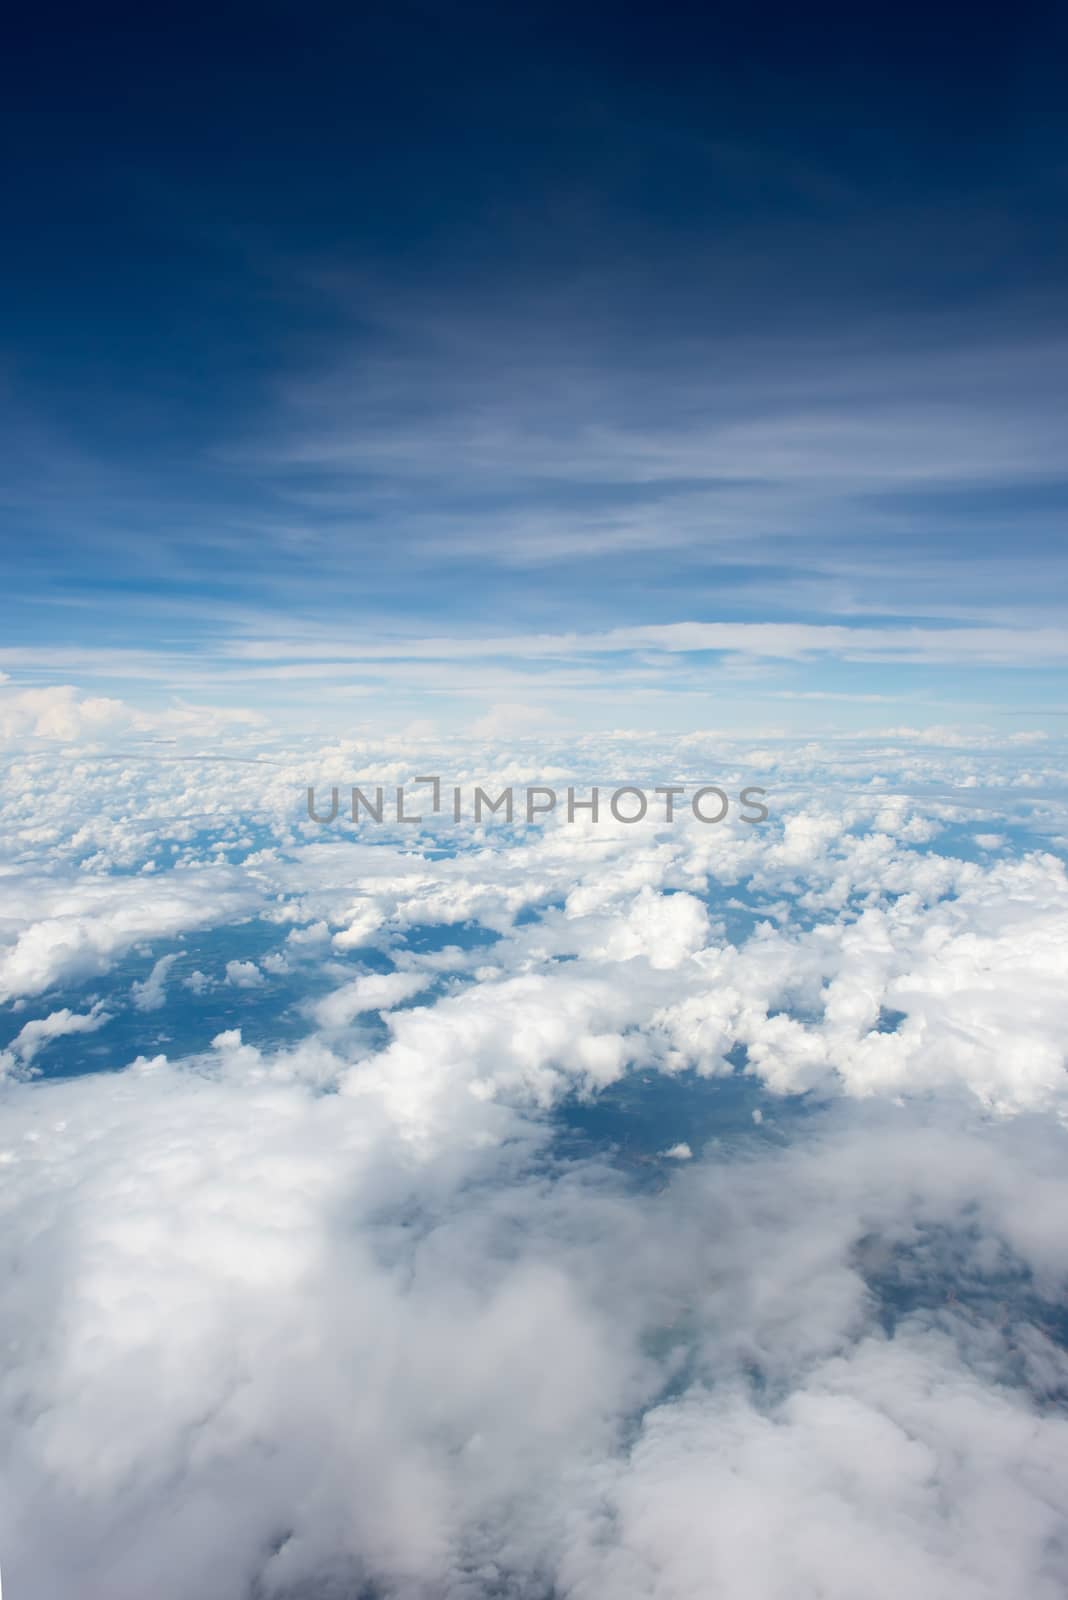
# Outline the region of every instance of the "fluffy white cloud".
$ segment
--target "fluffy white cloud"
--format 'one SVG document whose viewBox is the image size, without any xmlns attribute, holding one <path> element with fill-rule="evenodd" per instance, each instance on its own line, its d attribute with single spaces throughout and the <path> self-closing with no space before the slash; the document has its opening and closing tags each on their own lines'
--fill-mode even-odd
<svg viewBox="0 0 1068 1600">
<path fill-rule="evenodd" d="M 5 901 L 0 916 L 0 1004 L 20 996 L 38 995 L 60 982 L 74 981 L 106 972 L 117 957 L 144 941 L 164 938 L 235 917 L 260 902 L 262 891 L 250 877 L 222 865 L 200 871 L 170 872 L 147 881 L 138 878 L 73 874 L 50 878 L 12 873 L 5 881 Z"/>
<path fill-rule="evenodd" d="M 150 713 L 120 699 L 82 694 L 74 685 L 64 684 L 38 688 L 6 689 L 0 695 L 0 741 L 30 738 L 71 744 L 97 740 L 103 737 L 133 733 L 151 733 L 171 736 L 186 733 L 196 738 L 210 737 L 226 730 L 261 727 L 264 720 L 260 714 L 251 711 L 190 704 L 177 700 L 162 712 Z M 0 673 L 0 686 L 9 682 L 9 675 Z"/>
<path fill-rule="evenodd" d="M 135 981 L 131 987 L 131 995 L 134 1006 L 139 1010 L 150 1011 L 159 1009 L 165 1004 L 167 981 L 171 968 L 179 958 L 178 954 L 170 953 L 159 958 L 154 964 L 148 978 L 142 982 Z"/>
<path fill-rule="evenodd" d="M 265 980 L 258 966 L 253 961 L 233 959 L 226 963 L 226 982 L 236 988 L 253 988 L 262 986 Z"/>
<path fill-rule="evenodd" d="M 562 1563 L 562 1591 L 581 1600 L 609 1593 L 625 1600 L 717 1594 L 733 1600 L 851 1600 L 860 1593 L 874 1600 L 894 1600 L 903 1593 L 987 1600 L 1020 1591 L 1052 1600 L 1061 1592 L 1065 1572 L 1051 1552 L 1064 1537 L 1064 1519 L 1057 1498 L 1068 1458 L 1068 1420 L 1058 1414 L 1038 1414 L 1013 1393 L 999 1390 L 965 1367 L 946 1335 L 911 1329 L 890 1342 L 872 1336 L 815 1368 L 801 1385 L 764 1406 L 738 1381 L 692 1391 L 682 1400 L 648 1413 L 629 1459 L 610 1468 L 603 1504 L 591 1515 Z"/>
<path fill-rule="evenodd" d="M 1068 1424 L 1038 1396 L 1068 1379 L 1064 1354 L 981 1285 L 991 1250 L 1026 1269 L 1051 1309 L 1064 1291 L 1068 1195 L 1060 1130 L 928 1124 L 902 1112 L 840 1119 L 807 1145 L 752 1161 L 684 1164 L 668 1190 L 643 1198 L 596 1164 L 549 1183 L 537 1154 L 543 1132 L 500 1106 L 469 1100 L 464 1119 L 418 1150 L 399 1137 L 383 1084 L 343 1097 L 318 1093 L 324 1074 L 346 1070 L 317 1047 L 266 1058 L 230 1034 L 190 1073 L 156 1059 L 115 1077 L 21 1091 L 5 1115 L 3 1267 L 9 1278 L 3 1533 L 6 1573 L 21 1591 L 133 1600 L 135 1596 L 301 1594 L 369 1580 L 396 1594 L 600 1593 L 756 1600 L 855 1594 L 866 1556 L 879 1555 L 866 1593 L 891 1595 L 904 1580 L 954 1600 L 1018 1591 L 1052 1597 L 1063 1583 Z M 913 1289 L 911 1309 L 888 1328 L 898 1273 Z M 947 1303 L 947 1282 L 973 1286 L 968 1304 Z"/>
<path fill-rule="evenodd" d="M 1063 997 L 1068 971 L 1068 882 L 1057 854 L 1012 845 L 1011 763 L 983 755 L 1002 792 L 960 802 L 975 747 L 929 751 L 906 739 L 891 749 L 665 747 L 663 767 L 734 787 L 759 770 L 777 802 L 768 826 L 598 825 L 343 835 L 308 826 L 299 812 L 312 761 L 283 750 L 269 771 L 202 761 L 139 769 L 86 762 L 60 805 L 48 761 L 4 775 L 0 976 L 10 1019 L 0 1152 L 5 1342 L 0 1368 L 0 1555 L 12 1592 L 114 1600 L 380 1594 L 403 1600 L 563 1600 L 844 1600 L 909 1592 L 955 1600 L 1054 1599 L 1068 1584 L 1068 1365 L 1058 1318 L 1068 1280 Z M 670 1092 L 679 1073 L 701 1106 L 735 1108 L 723 1123 L 650 1125 L 648 1152 L 586 1155 L 556 1141 L 564 1102 L 595 1120 L 598 1095 Z M 141 1030 L 147 1055 L 119 1073 L 28 1083 L 18 1077 L 47 1040 L 98 1027 L 119 1007 Z M 162 1057 L 152 1018 L 178 960 L 189 1014 L 218 1032 L 199 1056 Z M 395 750 L 318 752 L 334 781 L 346 775 L 405 781 Z M 257 1027 L 284 1003 L 286 1048 L 247 1044 L 234 1019 L 259 988 Z M 584 752 L 576 782 L 623 770 L 633 748 L 624 736 Z M 23 999 L 91 979 L 105 999 L 82 998 L 22 1022 Z M 985 856 L 930 850 L 943 828 L 967 827 Z M 152 972 L 132 985 L 115 964 L 152 947 Z M 741 1046 L 759 1109 L 736 1101 Z M 770 1097 L 810 1090 L 805 1116 Z M 196 942 L 226 926 L 225 956 Z"/>
<path fill-rule="evenodd" d="M 314 1018 L 323 1028 L 342 1028 L 347 1026 L 358 1016 L 366 1012 L 387 1010 L 414 996 L 427 987 L 428 977 L 419 973 L 394 972 L 361 975 L 316 1003 L 313 1009 Z"/>
<path fill-rule="evenodd" d="M 52 1040 L 75 1034 L 94 1032 L 109 1021 L 111 1015 L 100 1001 L 84 1013 L 77 1013 L 65 1008 L 50 1013 L 43 1018 L 33 1019 L 24 1024 L 4 1052 L 0 1052 L 0 1073 L 29 1067 L 40 1050 Z"/>
</svg>

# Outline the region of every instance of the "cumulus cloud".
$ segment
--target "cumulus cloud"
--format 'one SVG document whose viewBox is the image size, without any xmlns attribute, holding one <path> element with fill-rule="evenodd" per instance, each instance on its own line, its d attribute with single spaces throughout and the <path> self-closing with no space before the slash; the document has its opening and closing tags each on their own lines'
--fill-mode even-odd
<svg viewBox="0 0 1068 1600">
<path fill-rule="evenodd" d="M 148 978 L 142 982 L 135 981 L 131 987 L 131 995 L 134 1006 L 139 1010 L 150 1011 L 160 1009 L 165 1004 L 167 981 L 171 968 L 179 958 L 178 954 L 172 953 L 161 957 L 155 962 Z"/>
<path fill-rule="evenodd" d="M 99 741 L 120 734 L 211 737 L 223 732 L 264 727 L 263 714 L 247 709 L 191 704 L 176 697 L 165 709 L 151 712 L 120 698 L 84 694 L 73 684 L 59 684 L 42 687 L 5 690 L 0 699 L 0 741 L 27 739 L 73 744 Z M 28 664 L 38 663 L 32 651 L 15 653 Z M 51 651 L 44 664 L 53 669 L 58 657 Z M 10 676 L 0 671 L 0 686 L 9 682 Z"/>
<path fill-rule="evenodd" d="M 0 1069 L 6 1064 L 8 1070 L 29 1067 L 40 1050 L 54 1039 L 81 1033 L 94 1032 L 110 1020 L 111 1014 L 97 1001 L 87 1013 L 76 1013 L 67 1008 L 55 1011 L 42 1018 L 32 1019 L 24 1024 L 4 1052 L 0 1052 Z"/>
<path fill-rule="evenodd" d="M 315 1020 L 324 1028 L 340 1028 L 346 1026 L 362 1013 L 387 1010 L 417 994 L 428 986 L 428 977 L 420 973 L 394 972 L 362 975 L 319 1001 L 314 1007 Z"/>
<path fill-rule="evenodd" d="M 895 1113 L 838 1119 L 805 1147 L 736 1162 L 686 1163 L 666 1193 L 643 1196 L 597 1163 L 548 1183 L 539 1154 L 545 1132 L 516 1114 L 474 1099 L 434 1146 L 410 1152 L 380 1084 L 341 1098 L 316 1092 L 328 1059 L 318 1046 L 268 1058 L 228 1033 L 193 1073 L 145 1060 L 116 1079 L 49 1086 L 7 1107 L 4 1251 L 9 1259 L 30 1224 L 78 1256 L 60 1303 L 51 1266 L 16 1276 L 7 1322 L 19 1342 L 7 1404 L 33 1410 L 34 1428 L 6 1427 L 5 1568 L 21 1589 L 127 1600 L 143 1595 L 329 1592 L 334 1581 L 418 1596 L 532 1593 L 706 1596 L 710 1584 L 730 1600 L 856 1594 L 867 1551 L 881 1557 L 864 1592 L 890 1596 L 906 1581 L 954 1600 L 1020 1591 L 1051 1597 L 1063 1583 L 1068 1425 L 1037 1393 L 1068 1378 L 1059 1348 L 982 1286 L 991 1248 L 1032 1280 L 1051 1311 L 1063 1289 L 1068 1196 L 1060 1131 L 986 1129 Z M 948 1282 L 971 1286 L 967 1303 L 947 1301 Z M 911 1289 L 902 1312 L 896 1271 Z"/>
<path fill-rule="evenodd" d="M 117 957 L 144 941 L 168 937 L 235 916 L 259 902 L 261 894 L 254 881 L 222 864 L 201 871 L 173 872 L 155 878 L 150 889 L 136 878 L 74 873 L 48 877 L 13 872 L 5 881 L 5 906 L 0 921 L 0 1002 L 40 994 L 61 981 L 74 981 L 106 972 Z"/>
<path fill-rule="evenodd" d="M 768 826 L 574 826 L 326 836 L 295 817 L 309 764 L 282 753 L 274 777 L 233 775 L 204 761 L 160 769 L 141 790 L 118 766 L 85 766 L 70 819 L 49 800 L 48 766 L 5 776 L 0 970 L 5 1004 L 62 987 L 63 1008 L 12 1028 L 3 1093 L 0 1267 L 8 1287 L 0 1391 L 0 1553 L 13 1591 L 113 1600 L 379 1594 L 406 1600 L 570 1597 L 574 1600 L 849 1600 L 907 1592 L 963 1600 L 1060 1596 L 1068 1582 L 1068 1374 L 1060 1312 L 1068 1282 L 1063 1003 L 1068 945 L 1068 887 L 1051 809 L 1030 849 L 1016 848 L 1007 791 L 1020 768 L 991 755 L 1001 793 L 960 801 L 971 750 L 726 748 L 696 742 L 666 749 L 663 770 L 734 780 L 759 768 L 779 805 Z M 49 1039 L 102 1026 L 112 987 L 145 1052 L 119 1073 L 20 1081 Z M 204 1047 L 168 1060 L 150 1028 L 179 956 L 171 950 L 131 987 L 125 957 L 183 935 L 181 994 Z M 997 859 L 968 860 L 940 836 L 963 826 L 1000 837 Z M 576 782 L 624 766 L 624 737 L 584 753 Z M 242 988 L 256 989 L 257 1035 L 285 1005 L 272 1046 L 241 1034 Z M 395 752 L 328 751 L 320 762 L 374 761 L 398 783 Z M 604 1138 L 573 1142 L 604 1111 Z M 66 994 L 91 976 L 104 1000 Z"/>
<path fill-rule="evenodd" d="M 127 725 L 129 720 L 128 708 L 119 700 L 98 696 L 81 696 L 73 686 L 65 685 L 6 692 L 0 700 L 0 738 L 5 740 L 27 735 L 40 739 L 72 741 L 114 731 Z"/>
<path fill-rule="evenodd" d="M 233 959 L 226 963 L 226 982 L 235 988 L 253 988 L 261 986 L 265 981 L 262 973 L 257 965 L 253 961 Z"/>
</svg>

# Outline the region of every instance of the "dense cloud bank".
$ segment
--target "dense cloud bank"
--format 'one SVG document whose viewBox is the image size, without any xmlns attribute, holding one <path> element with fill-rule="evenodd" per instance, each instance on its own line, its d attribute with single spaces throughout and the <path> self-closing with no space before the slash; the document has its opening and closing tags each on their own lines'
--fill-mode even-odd
<svg viewBox="0 0 1068 1600">
<path fill-rule="evenodd" d="M 544 1129 L 490 1105 L 443 1151 L 410 1146 L 357 1076 L 324 1096 L 302 1081 L 299 1060 L 274 1064 L 227 1046 L 212 1067 L 143 1063 L 118 1076 L 44 1087 L 9 1112 L 5 1195 L 7 1567 L 25 1593 L 100 1596 L 334 1592 L 300 1585 L 340 1575 L 400 1595 L 523 1593 L 658 1595 L 845 1595 L 914 1592 L 974 1596 L 1063 1592 L 1068 1366 L 1058 1338 L 1068 1201 L 1060 1130 L 1027 1120 L 1008 1127 L 898 1108 L 831 1116 L 796 1146 L 687 1165 L 660 1193 L 636 1192 L 601 1162 L 559 1166 L 543 1150 Z"/>
<path fill-rule="evenodd" d="M 1056 753 L 1028 774 L 1013 753 L 897 740 L 843 750 L 679 745 L 641 755 L 650 781 L 761 781 L 774 801 L 766 826 L 565 826 L 329 833 L 301 819 L 306 781 L 406 781 L 402 753 L 276 750 L 264 771 L 217 760 L 127 763 L 88 749 L 16 757 L 4 775 L 4 906 L 0 924 L 4 1320 L 0 1560 L 12 1594 L 110 1600 L 362 1596 L 651 1600 L 1058 1596 L 1068 1583 L 1068 1381 L 1064 1313 L 1068 1184 L 1064 1139 L 1068 888 Z M 664 1107 L 685 1083 L 710 1110 L 700 1127 L 668 1109 L 659 1145 L 629 1154 L 609 1132 L 579 1143 L 566 1137 L 570 1107 L 591 1117 L 633 1083 Z M 480 771 L 494 752 L 456 748 L 447 771 L 517 782 L 555 778 L 545 755 Z M 554 758 L 565 783 L 622 771 L 623 741 Z M 715 1121 L 741 1084 L 756 1097 L 751 1118 Z"/>
</svg>

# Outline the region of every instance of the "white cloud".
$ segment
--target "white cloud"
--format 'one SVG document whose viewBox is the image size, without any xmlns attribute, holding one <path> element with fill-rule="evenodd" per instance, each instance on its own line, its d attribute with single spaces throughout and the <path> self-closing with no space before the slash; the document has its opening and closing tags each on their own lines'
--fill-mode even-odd
<svg viewBox="0 0 1068 1600">
<path fill-rule="evenodd" d="M 855 1595 L 866 1552 L 879 1555 L 866 1594 L 935 1593 L 962 1600 L 1019 1592 L 1052 1598 L 1063 1579 L 1068 1423 L 1029 1391 L 1068 1377 L 1068 1362 L 1040 1332 L 1005 1318 L 996 1285 L 974 1311 L 945 1305 L 945 1265 L 959 1258 L 963 1282 L 995 1251 L 1014 1253 L 1052 1305 L 1062 1291 L 1068 1198 L 1061 1134 L 923 1122 L 903 1114 L 841 1119 L 808 1145 L 742 1162 L 684 1163 L 666 1192 L 644 1199 L 595 1166 L 553 1186 L 521 1153 L 537 1151 L 538 1127 L 475 1099 L 431 1147 L 411 1151 L 397 1134 L 384 1084 L 339 1097 L 315 1092 L 327 1059 L 308 1046 L 273 1060 L 226 1033 L 194 1073 L 147 1061 L 118 1076 L 26 1091 L 6 1108 L 3 1252 L 9 1260 L 31 1224 L 52 1248 L 13 1280 L 7 1315 L 15 1368 L 0 1405 L 33 1411 L 32 1429 L 7 1418 L 3 1526 L 6 1571 L 24 1592 L 76 1592 L 91 1600 L 212 1593 L 329 1591 L 330 1578 L 456 1598 L 555 1584 L 563 1594 L 704 1597 L 711 1583 L 728 1600 Z M 920 1275 L 917 1308 L 886 1333 L 873 1298 L 900 1249 Z M 55 1269 L 75 1249 L 57 1315 Z M 1021 1348 L 1031 1380 L 1008 1379 Z"/>
<path fill-rule="evenodd" d="M 116 958 L 141 942 L 165 938 L 235 916 L 258 903 L 261 894 L 251 877 L 221 865 L 203 870 L 158 875 L 149 889 L 135 878 L 76 873 L 48 877 L 16 873 L 5 880 L 5 903 L 0 923 L 0 1004 L 14 997 L 38 995 L 61 981 L 72 981 L 106 972 Z"/>
<path fill-rule="evenodd" d="M 6 690 L 0 698 L 0 740 L 35 739 L 67 743 L 91 741 L 118 734 L 166 733 L 172 736 L 188 733 L 197 738 L 208 738 L 236 728 L 260 728 L 265 724 L 262 714 L 247 709 L 188 704 L 178 699 L 162 711 L 150 712 L 130 703 L 112 697 L 83 695 L 73 684 L 58 684 L 42 687 Z M 123 671 L 123 652 L 93 652 L 74 653 L 73 661 L 89 662 L 105 670 L 110 658 L 118 677 L 152 675 L 151 666 L 142 656 L 132 653 Z M 21 665 L 46 665 L 50 671 L 62 666 L 64 652 L 8 647 L 3 653 L 6 660 Z M 9 681 L 9 675 L 0 673 L 0 685 Z"/>
<path fill-rule="evenodd" d="M 107 998 L 24 1024 L 8 1051 L 0 1149 L 0 1269 L 8 1286 L 0 1393 L 0 1556 L 17 1591 L 104 1600 L 377 1591 L 412 1600 L 567 1595 L 573 1600 L 817 1600 L 918 1593 L 951 1600 L 1054 1599 L 1068 1582 L 1068 1426 L 1057 1408 L 1068 1374 L 1055 1319 L 1066 1290 L 1063 1001 L 1068 945 L 1068 879 L 1055 854 L 1015 848 L 1007 792 L 1020 767 L 997 749 L 983 754 L 983 786 L 961 798 L 976 747 L 735 745 L 715 739 L 657 747 L 658 771 L 729 782 L 760 770 L 776 801 L 767 827 L 594 826 L 349 838 L 302 830 L 299 808 L 308 771 L 395 771 L 398 755 L 359 748 L 283 756 L 269 775 L 190 762 L 141 774 L 87 762 L 60 804 L 50 764 L 5 776 L 0 969 L 10 998 L 106 975 L 130 950 L 182 935 L 190 991 L 212 988 L 212 1046 L 183 1063 L 156 1054 L 116 1073 L 25 1084 L 17 1076 L 47 1038 L 102 1025 Z M 623 1108 L 640 1093 L 672 1113 L 615 1163 L 554 1144 L 561 1105 L 596 1122 L 599 1094 Z M 295 992 L 282 1047 L 256 1048 L 214 1010 L 269 970 Z M 943 824 L 1003 829 L 1004 853 L 978 864 L 931 851 Z M 624 732 L 575 756 L 575 783 L 623 770 L 636 745 Z M 230 990 L 205 978 L 198 934 L 226 925 Z M 135 1002 L 162 998 L 176 952 L 135 987 Z M 768 1095 L 810 1089 L 826 1109 L 800 1117 Z M 256 917 L 255 961 L 241 945 L 242 920 Z M 470 774 L 461 749 L 440 770 Z"/>
<path fill-rule="evenodd" d="M 253 961 L 232 959 L 226 963 L 226 982 L 236 988 L 252 988 L 261 986 L 265 981 L 262 973 L 257 965 Z"/>
<path fill-rule="evenodd" d="M 342 1028 L 347 1026 L 360 1014 L 373 1011 L 386 1011 L 428 987 L 428 977 L 420 973 L 393 972 L 361 975 L 314 1004 L 313 1013 L 318 1024 L 325 1028 Z"/>
<path fill-rule="evenodd" d="M 102 1002 L 96 1002 L 87 1013 L 77 1013 L 65 1008 L 50 1013 L 45 1017 L 31 1020 L 25 1023 L 0 1058 L 1 1063 L 6 1056 L 11 1067 L 29 1067 L 40 1050 L 54 1039 L 75 1034 L 94 1032 L 112 1019 Z"/>
<path fill-rule="evenodd" d="M 140 1011 L 151 1011 L 159 1009 L 165 1004 L 167 980 L 171 969 L 175 962 L 180 959 L 179 954 L 171 953 L 161 957 L 155 962 L 148 978 L 142 982 L 135 981 L 131 987 L 131 994 L 134 1006 Z"/>
</svg>

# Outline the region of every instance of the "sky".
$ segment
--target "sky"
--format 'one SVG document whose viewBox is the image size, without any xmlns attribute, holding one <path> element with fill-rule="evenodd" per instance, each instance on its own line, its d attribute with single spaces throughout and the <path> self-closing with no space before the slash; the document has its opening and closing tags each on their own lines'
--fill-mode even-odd
<svg viewBox="0 0 1068 1600">
<path fill-rule="evenodd" d="M 766 8 L 747 13 L 658 8 L 402 4 L 383 9 L 236 5 L 161 18 L 138 8 L 20 10 L 2 70 L 7 173 L 0 303 L 0 568 L 7 596 L 0 659 L 9 692 L 66 684 L 150 706 L 248 707 L 299 726 L 616 728 L 856 728 L 947 725 L 1058 732 L 1065 710 L 1065 144 L 1063 8 L 1027 5 L 1006 19 L 972 9 Z"/>
<path fill-rule="evenodd" d="M 10 1600 L 1063 1600 L 1068 1590 L 1068 635 L 1065 623 L 1066 8 L 975 8 L 221 3 L 213 8 L 20 7 L 1 39 L 3 185 L 0 316 L 0 1568 Z"/>
</svg>

